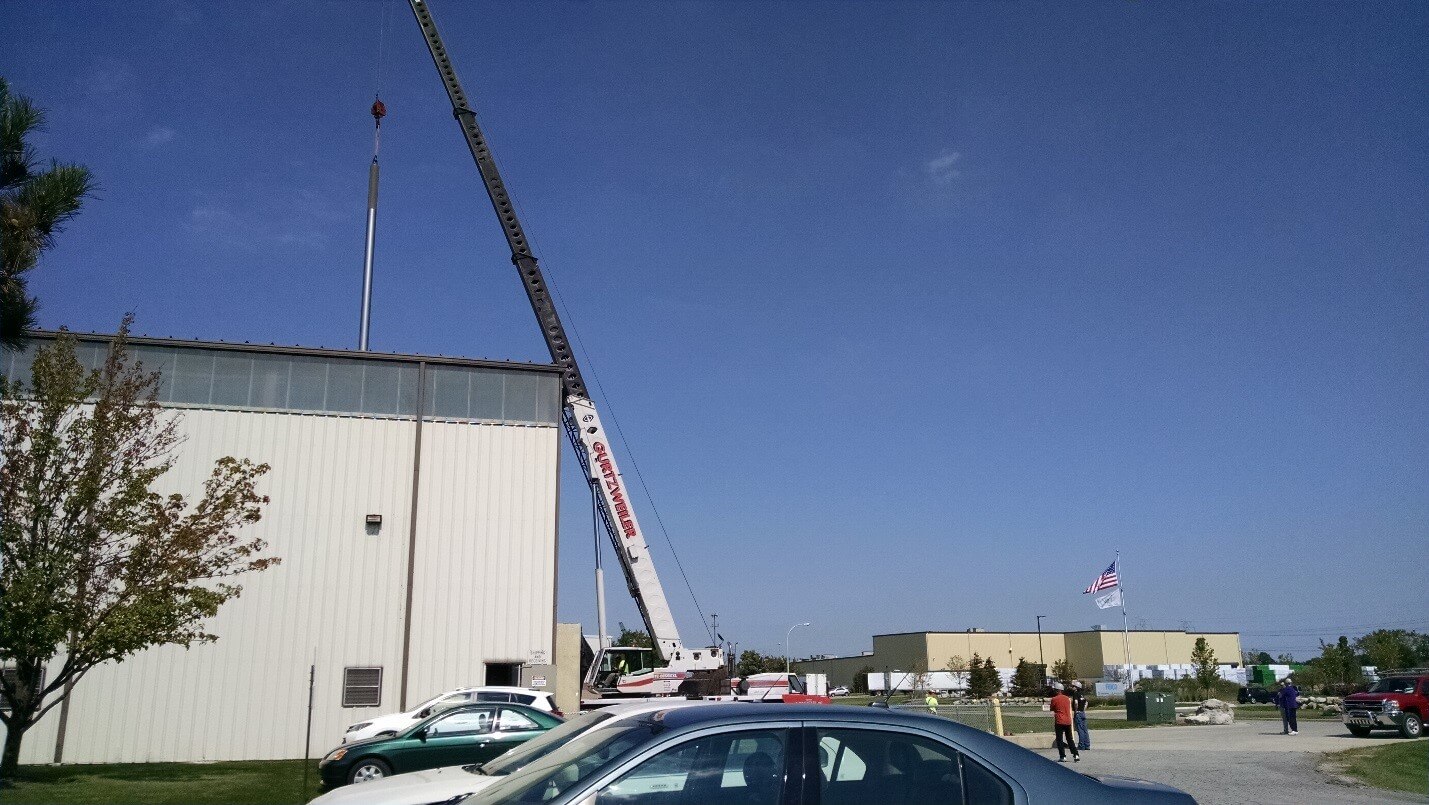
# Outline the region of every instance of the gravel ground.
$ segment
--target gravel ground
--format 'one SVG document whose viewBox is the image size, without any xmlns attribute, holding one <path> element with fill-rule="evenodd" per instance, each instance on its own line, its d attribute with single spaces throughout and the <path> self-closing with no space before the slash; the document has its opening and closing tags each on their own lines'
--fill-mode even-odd
<svg viewBox="0 0 1429 805">
<path fill-rule="evenodd" d="M 1415 797 L 1364 787 L 1337 783 L 1316 768 L 1325 753 L 1403 740 L 1378 731 L 1367 738 L 1353 738 L 1340 722 L 1302 722 L 1298 736 L 1281 735 L 1278 722 L 1245 721 L 1223 726 L 1150 727 L 1141 729 L 1092 732 L 1093 747 L 1075 767 L 1079 772 L 1136 777 L 1168 784 L 1192 794 L 1203 805 L 1262 803 L 1266 805 L 1299 805 L 1303 803 L 1345 803 L 1426 802 L 1426 796 Z M 1045 756 L 1056 759 L 1056 749 L 1036 749 Z"/>
</svg>

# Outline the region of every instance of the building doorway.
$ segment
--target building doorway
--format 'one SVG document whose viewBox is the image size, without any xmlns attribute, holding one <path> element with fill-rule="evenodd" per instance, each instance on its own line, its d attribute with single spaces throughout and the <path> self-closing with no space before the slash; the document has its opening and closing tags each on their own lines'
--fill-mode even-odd
<svg viewBox="0 0 1429 805">
<path fill-rule="evenodd" d="M 521 663 L 485 663 L 485 685 L 519 686 Z"/>
</svg>

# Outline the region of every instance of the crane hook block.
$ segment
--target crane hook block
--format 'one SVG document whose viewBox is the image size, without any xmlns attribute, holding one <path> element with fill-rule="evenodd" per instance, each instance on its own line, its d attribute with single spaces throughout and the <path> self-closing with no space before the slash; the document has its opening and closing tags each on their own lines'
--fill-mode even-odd
<svg viewBox="0 0 1429 805">
<path fill-rule="evenodd" d="M 380 119 L 386 115 L 387 111 L 385 105 L 377 98 L 371 108 L 371 113 L 375 120 L 380 124 Z"/>
</svg>

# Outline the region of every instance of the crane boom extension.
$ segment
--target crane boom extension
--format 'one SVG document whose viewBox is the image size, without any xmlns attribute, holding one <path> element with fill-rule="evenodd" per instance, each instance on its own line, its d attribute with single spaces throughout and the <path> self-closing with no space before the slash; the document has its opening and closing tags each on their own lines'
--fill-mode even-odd
<svg viewBox="0 0 1429 805">
<path fill-rule="evenodd" d="M 658 653 L 668 663 L 686 668 L 715 668 L 723 665 L 717 649 L 688 652 L 683 645 L 621 475 L 539 267 L 526 238 L 486 142 L 425 1 L 408 0 L 453 107 L 453 113 L 458 122 L 503 229 L 516 266 L 554 362 L 562 369 L 564 428 L 587 479 L 599 490 L 596 498 L 601 519 L 621 564 L 630 594 L 636 603 Z"/>
</svg>

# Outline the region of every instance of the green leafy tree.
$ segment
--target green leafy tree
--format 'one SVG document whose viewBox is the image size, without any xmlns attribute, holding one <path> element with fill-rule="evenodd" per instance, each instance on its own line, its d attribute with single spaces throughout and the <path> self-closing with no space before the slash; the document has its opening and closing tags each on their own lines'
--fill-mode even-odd
<svg viewBox="0 0 1429 805">
<path fill-rule="evenodd" d="M 1266 665 L 1275 663 L 1275 658 L 1267 652 L 1252 649 L 1245 652 L 1244 660 L 1246 665 Z"/>
<path fill-rule="evenodd" d="M 92 668 L 158 645 L 190 645 L 218 639 L 205 630 L 206 620 L 242 591 L 233 577 L 274 565 L 278 559 L 260 557 L 264 542 L 239 538 L 241 528 L 257 522 L 268 499 L 255 486 L 269 466 L 229 457 L 219 458 L 194 505 L 181 494 L 161 495 L 152 488 L 175 462 L 177 418 L 154 402 L 159 378 L 130 363 L 125 343 L 130 321 L 127 317 L 101 368 L 87 372 L 77 359 L 75 339 L 67 334 L 36 352 L 29 385 L 0 377 L 0 660 L 14 671 L 0 676 L 0 688 L 10 707 L 0 717 L 7 730 L 0 777 L 14 777 L 25 732 L 67 697 Z"/>
<path fill-rule="evenodd" d="M 944 665 L 944 669 L 951 674 L 955 687 L 960 683 L 964 683 L 967 681 L 968 661 L 960 655 L 952 655 Z"/>
<path fill-rule="evenodd" d="M 786 658 L 781 655 L 764 655 L 763 660 L 762 672 L 767 673 L 783 673 L 786 669 Z"/>
<path fill-rule="evenodd" d="M 634 647 L 653 648 L 653 642 L 648 632 L 642 629 L 628 629 L 623 622 L 618 622 L 620 633 L 616 641 L 615 645 L 623 647 Z"/>
<path fill-rule="evenodd" d="M 855 672 L 854 677 L 850 686 L 851 692 L 865 694 L 869 692 L 868 675 L 877 671 L 873 666 L 867 665 Z"/>
<path fill-rule="evenodd" d="M 1314 661 L 1325 678 L 1325 683 L 1330 689 L 1340 693 L 1359 687 L 1364 683 L 1364 675 L 1359 658 L 1346 636 L 1340 636 L 1335 643 L 1321 643 L 1321 656 Z"/>
<path fill-rule="evenodd" d="M 1292 653 L 1285 652 L 1278 655 L 1275 659 L 1275 664 L 1294 664 L 1295 660 Z"/>
<path fill-rule="evenodd" d="M 990 658 L 984 660 L 974 653 L 970 666 L 969 693 L 974 698 L 986 698 L 997 692 L 1000 687 L 1000 680 Z"/>
<path fill-rule="evenodd" d="M 766 655 L 754 650 L 746 650 L 741 653 L 736 666 L 736 675 L 741 677 L 761 673 L 782 673 L 785 669 L 785 660 L 784 656 Z"/>
<path fill-rule="evenodd" d="M 1214 651 L 1204 637 L 1197 637 L 1191 656 L 1193 669 L 1193 675 L 1198 685 L 1208 697 L 1216 682 L 1220 679 L 1218 666 Z"/>
<path fill-rule="evenodd" d="M 1042 695 L 1045 685 L 1045 681 L 1040 672 L 1041 665 L 1032 663 L 1020 657 L 1016 666 L 1011 684 L 1011 694 L 1015 696 L 1026 697 Z"/>
<path fill-rule="evenodd" d="M 1069 660 L 1059 660 L 1054 662 L 1052 668 L 1052 677 L 1063 683 L 1066 686 L 1077 679 L 1076 670 Z"/>
<path fill-rule="evenodd" d="M 28 295 L 25 274 L 35 267 L 42 252 L 51 247 L 62 226 L 77 214 L 92 185 L 90 171 L 82 166 L 52 162 L 43 167 L 27 136 L 43 130 L 45 115 L 27 97 L 12 94 L 6 81 L 0 77 L 0 348 L 18 348 L 23 342 L 25 330 L 34 326 L 38 302 Z"/>
<path fill-rule="evenodd" d="M 1361 654 L 1365 664 L 1384 670 L 1415 667 L 1429 663 L 1429 642 L 1425 636 L 1413 631 L 1380 629 L 1358 638 L 1354 641 L 1355 650 Z"/>
</svg>

